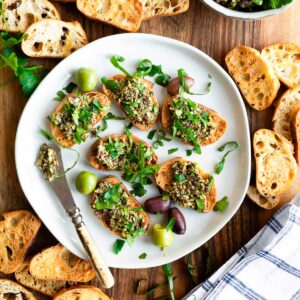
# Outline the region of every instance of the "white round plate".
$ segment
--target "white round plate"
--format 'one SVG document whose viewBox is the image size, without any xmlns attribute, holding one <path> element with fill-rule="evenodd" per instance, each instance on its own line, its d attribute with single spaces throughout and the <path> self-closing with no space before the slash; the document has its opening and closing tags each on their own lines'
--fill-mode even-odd
<svg viewBox="0 0 300 300">
<path fill-rule="evenodd" d="M 87 158 L 87 152 L 95 140 L 90 138 L 86 143 L 74 147 L 82 155 L 76 167 L 68 173 L 67 178 L 76 203 L 82 212 L 83 218 L 91 234 L 109 266 L 120 268 L 143 268 L 161 265 L 180 258 L 203 244 L 223 227 L 235 213 L 243 201 L 250 178 L 250 140 L 247 116 L 243 102 L 237 87 L 229 76 L 215 61 L 199 50 L 185 43 L 159 36 L 144 34 L 122 34 L 102 38 L 77 51 L 61 62 L 53 69 L 38 87 L 28 102 L 21 117 L 18 128 L 15 147 L 16 165 L 19 179 L 24 192 L 30 203 L 43 222 L 58 240 L 73 253 L 85 259 L 86 255 L 73 227 L 59 201 L 35 165 L 39 147 L 46 140 L 39 132 L 40 128 L 49 129 L 46 117 L 53 112 L 58 103 L 53 100 L 57 91 L 61 90 L 72 78 L 75 71 L 81 67 L 93 67 L 101 77 L 120 73 L 109 61 L 109 57 L 115 54 L 122 55 L 126 60 L 123 64 L 127 69 L 133 72 L 139 60 L 148 58 L 155 64 L 161 64 L 165 72 L 173 77 L 177 77 L 177 69 L 184 68 L 195 81 L 194 91 L 204 90 L 209 79 L 208 74 L 212 75 L 212 88 L 210 94 L 203 96 L 190 96 L 194 100 L 215 110 L 227 121 L 227 130 L 224 136 L 215 144 L 203 147 L 201 155 L 194 154 L 188 158 L 197 162 L 206 172 L 213 172 L 215 166 L 224 153 L 217 152 L 217 148 L 226 142 L 234 140 L 238 142 L 240 148 L 228 156 L 223 173 L 215 176 L 218 200 L 227 195 L 230 203 L 226 211 L 222 213 L 213 212 L 205 214 L 189 209 L 181 209 L 186 219 L 187 231 L 185 235 L 175 235 L 174 244 L 163 252 L 152 244 L 149 235 L 136 238 L 132 246 L 125 245 L 122 251 L 117 255 L 113 253 L 112 246 L 117 237 L 101 225 L 89 205 L 89 196 L 82 195 L 76 191 L 74 182 L 77 174 L 84 169 L 96 173 L 100 179 L 112 173 L 121 178 L 119 172 L 100 172 L 90 167 Z M 160 163 L 177 156 L 185 156 L 188 147 L 177 139 L 156 150 Z M 109 121 L 109 127 L 103 134 L 123 133 L 124 121 Z M 76 154 L 69 150 L 62 150 L 65 168 L 73 164 Z M 156 85 L 154 91 L 161 106 L 167 97 L 166 89 Z M 158 191 L 155 185 L 147 186 L 149 192 L 139 200 L 142 204 L 145 199 L 158 195 Z M 146 133 L 133 128 L 132 132 L 150 144 Z M 150 215 L 152 223 L 164 221 L 162 217 Z M 121 116 L 121 111 L 113 104 L 111 112 Z M 168 148 L 180 148 L 178 152 L 168 156 Z M 147 258 L 142 260 L 137 257 L 143 252 L 147 252 Z"/>
</svg>

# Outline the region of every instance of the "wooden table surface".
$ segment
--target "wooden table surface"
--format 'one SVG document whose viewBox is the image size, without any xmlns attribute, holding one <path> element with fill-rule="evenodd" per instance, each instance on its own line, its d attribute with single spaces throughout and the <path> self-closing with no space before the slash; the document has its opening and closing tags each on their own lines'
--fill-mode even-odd
<svg viewBox="0 0 300 300">
<path fill-rule="evenodd" d="M 265 46 L 276 42 L 287 41 L 300 43 L 300 1 L 295 0 L 297 3 L 282 14 L 259 21 L 241 21 L 229 19 L 221 16 L 207 8 L 197 0 L 191 0 L 189 12 L 173 17 L 166 17 L 143 22 L 140 32 L 162 35 L 189 43 L 205 52 L 224 67 L 224 57 L 229 50 L 238 44 L 242 44 L 256 48 L 260 50 Z M 0 212 L 18 209 L 30 208 L 19 184 L 16 172 L 14 157 L 14 143 L 18 121 L 27 100 L 23 95 L 17 80 L 13 82 L 1 89 L 0 98 Z M 193 253 L 192 258 L 199 266 L 197 282 L 201 281 L 215 271 L 255 234 L 265 224 L 273 212 L 263 210 L 256 206 L 246 198 L 240 209 L 224 228 L 204 245 Z M 149 286 L 154 286 L 165 281 L 164 275 L 160 267 L 155 268 L 135 270 L 116 269 L 112 270 L 116 280 L 114 288 L 106 292 L 116 300 L 146 299 L 146 296 L 135 296 L 135 288 L 138 280 L 149 278 Z M 64 20 L 77 20 L 81 22 L 86 31 L 90 41 L 109 35 L 120 33 L 121 31 L 108 25 L 91 21 L 81 15 L 73 4 L 61 4 L 55 3 L 61 13 Z M 186 257 L 173 262 L 176 299 L 179 299 L 189 291 L 195 284 L 186 270 Z M 251 133 L 260 128 L 271 128 L 272 108 L 259 113 L 247 107 Z M 56 239 L 43 227 L 29 253 L 35 253 L 45 247 L 56 244 Z M 50 68 L 56 65 L 59 60 L 32 60 L 32 62 L 41 64 Z M 0 72 L 0 83 L 14 75 L 9 71 L 5 70 Z M 165 289 L 160 289 L 151 299 L 167 293 Z M 40 295 L 37 299 L 48 299 Z"/>
</svg>

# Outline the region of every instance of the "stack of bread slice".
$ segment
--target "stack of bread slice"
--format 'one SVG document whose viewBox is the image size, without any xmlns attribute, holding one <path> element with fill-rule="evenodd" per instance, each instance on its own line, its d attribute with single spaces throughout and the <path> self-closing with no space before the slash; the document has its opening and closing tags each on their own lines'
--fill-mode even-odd
<svg viewBox="0 0 300 300">
<path fill-rule="evenodd" d="M 300 46 L 292 43 L 279 43 L 266 47 L 260 52 L 255 49 L 243 46 L 238 46 L 229 52 L 226 57 L 226 64 L 229 72 L 237 84 L 246 101 L 256 110 L 262 110 L 268 108 L 274 103 L 275 109 L 273 117 L 273 131 L 265 129 L 258 130 L 254 136 L 253 142 L 254 154 L 256 162 L 256 186 L 250 186 L 248 192 L 249 198 L 262 207 L 270 209 L 279 204 L 281 194 L 289 189 L 296 175 L 297 169 L 297 163 L 300 164 Z M 280 81 L 283 85 L 282 88 L 287 87 L 282 95 L 277 100 L 277 94 L 280 87 Z"/>
<path fill-rule="evenodd" d="M 97 299 L 106 300 L 111 299 L 99 289 L 95 287 L 86 285 L 96 276 L 90 263 L 75 256 L 60 244 L 43 250 L 32 257 L 26 257 L 27 250 L 33 242 L 41 225 L 40 221 L 34 214 L 29 211 L 23 210 L 3 213 L 4 220 L 0 222 L 0 272 L 7 274 L 14 274 L 17 282 L 4 278 L 0 280 L 0 299 L 9 299 L 14 296 L 18 299 L 25 299 L 32 300 L 37 299 L 31 291 L 27 290 L 27 288 L 51 297 L 57 300 L 70 299 L 74 299 L 75 295 L 79 295 L 86 299 Z"/>
</svg>

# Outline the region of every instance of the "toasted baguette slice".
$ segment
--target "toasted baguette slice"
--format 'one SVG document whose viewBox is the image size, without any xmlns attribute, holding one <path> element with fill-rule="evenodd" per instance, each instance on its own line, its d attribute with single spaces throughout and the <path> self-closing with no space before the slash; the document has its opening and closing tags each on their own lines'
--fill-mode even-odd
<svg viewBox="0 0 300 300">
<path fill-rule="evenodd" d="M 170 16 L 182 13 L 188 10 L 189 6 L 189 0 L 176 1 L 168 0 L 167 1 L 163 0 L 142 0 L 143 6 L 143 20 L 151 19 L 151 18 L 163 16 Z"/>
<path fill-rule="evenodd" d="M 74 146 L 75 145 L 75 141 L 66 138 L 61 130 L 50 122 L 51 132 L 52 136 L 54 137 L 58 144 L 65 147 L 70 148 Z M 104 107 L 112 105 L 107 97 L 107 96 L 102 93 L 91 91 L 93 92 L 88 92 L 83 94 L 89 95 L 90 98 L 97 99 L 101 106 Z M 55 114 L 59 113 L 67 102 L 69 102 L 69 99 L 74 97 L 76 93 L 71 93 L 66 96 L 58 105 L 55 110 L 53 114 Z M 98 115 L 93 126 L 94 126 L 107 114 L 108 110 L 101 110 Z"/>
<path fill-rule="evenodd" d="M 244 97 L 251 107 L 259 111 L 268 108 L 274 100 L 280 87 L 280 83 L 273 70 L 263 58 L 257 50 L 240 45 L 235 48 L 228 53 L 225 59 L 226 64 L 229 72 L 235 81 Z"/>
<path fill-rule="evenodd" d="M 248 188 L 247 195 L 249 198 L 250 199 L 259 206 L 265 209 L 272 209 L 278 205 L 280 201 L 280 197 L 279 196 L 265 197 L 260 194 L 256 187 L 250 185 Z"/>
<path fill-rule="evenodd" d="M 44 19 L 60 19 L 60 14 L 52 3 L 46 0 L 2 0 L 2 10 L 7 20 L 8 32 L 20 32 L 24 33 L 28 28 L 31 25 L 36 22 L 40 21 Z M 0 21 L 0 30 L 6 30 L 6 25 L 1 16 Z"/>
<path fill-rule="evenodd" d="M 146 125 L 138 122 L 134 122 L 133 120 L 130 120 L 130 117 L 126 115 L 129 119 L 133 125 L 141 130 L 142 130 L 146 131 L 152 128 L 155 124 L 158 118 L 159 114 L 157 114 L 156 118 L 150 123 Z M 124 108 L 121 103 L 119 103 L 114 95 L 113 91 L 109 90 L 107 86 L 103 85 L 103 90 L 106 95 L 114 102 L 116 103 L 125 114 Z M 140 79 L 144 86 L 150 91 L 153 87 L 153 83 L 149 81 L 144 79 Z M 122 74 L 118 75 L 116 75 L 109 78 L 109 80 L 113 80 L 113 81 L 117 82 L 122 79 L 126 78 L 126 76 Z M 157 100 L 154 94 L 153 93 L 151 101 L 157 108 L 159 111 L 159 105 Z"/>
<path fill-rule="evenodd" d="M 93 20 L 98 21 L 105 22 L 119 28 L 127 31 L 134 32 L 138 30 L 140 26 L 142 20 L 142 16 L 143 8 L 142 3 L 138 0 L 129 0 L 125 1 L 119 0 L 112 0 L 108 1 L 102 0 L 96 0 L 92 1 L 86 0 L 77 0 L 77 6 L 78 10 L 82 12 L 85 16 Z"/>
<path fill-rule="evenodd" d="M 297 169 L 297 165 L 293 155 L 293 145 L 285 137 L 270 130 L 264 129 L 259 129 L 254 135 L 253 141 L 254 155 L 256 163 L 256 185 L 258 190 L 261 195 L 268 198 L 277 196 L 287 190 L 291 185 L 296 175 Z"/>
<path fill-rule="evenodd" d="M 0 299 L 11 299 L 30 300 L 37 300 L 37 298 L 30 292 L 22 286 L 15 282 L 11 280 L 7 279 L 0 279 Z"/>
<path fill-rule="evenodd" d="M 88 43 L 86 34 L 79 22 L 65 22 L 58 20 L 49 20 L 43 20 L 33 24 L 27 29 L 25 33 L 28 36 L 22 42 L 21 46 L 24 53 L 31 57 L 63 58 L 67 56 Z"/>
<path fill-rule="evenodd" d="M 123 139 L 126 141 L 130 140 L 126 134 L 113 134 L 115 135 L 110 135 L 97 140 L 92 146 L 89 153 L 89 159 L 90 165 L 96 169 L 103 171 L 107 171 L 111 170 L 107 168 L 107 167 L 100 163 L 98 158 L 97 157 L 97 149 L 100 143 L 104 145 L 110 140 L 108 139 L 114 139 L 118 138 L 119 139 Z M 137 144 L 142 143 L 146 146 L 152 149 L 152 147 L 150 146 L 145 142 L 141 140 L 137 137 L 135 135 L 131 134 L 131 136 L 133 143 Z M 157 155 L 153 152 L 151 163 L 152 164 L 156 164 L 157 160 Z M 124 171 L 122 170 L 117 170 L 120 171 Z"/>
<path fill-rule="evenodd" d="M 0 222 L 0 272 L 7 274 L 13 273 L 20 265 L 24 259 L 27 251 L 35 237 L 41 225 L 40 221 L 34 214 L 29 211 L 23 210 L 17 210 L 3 213 L 4 220 Z"/>
<path fill-rule="evenodd" d="M 159 172 L 155 175 L 156 182 L 159 187 L 163 190 L 167 192 L 170 190 L 174 175 L 174 171 L 173 171 L 172 167 L 176 162 L 181 161 L 186 162 L 188 161 L 181 157 L 177 157 L 163 163 L 160 167 L 160 168 Z M 212 211 L 216 202 L 216 197 L 217 193 L 215 184 L 214 182 L 212 187 L 206 196 L 206 200 L 203 212 L 208 212 Z M 197 165 L 198 175 L 203 178 L 205 179 L 209 178 L 210 174 L 206 173 Z"/>
<path fill-rule="evenodd" d="M 290 88 L 294 87 L 300 83 L 300 45 L 289 43 L 277 43 L 279 44 L 274 44 L 263 49 L 261 53 L 264 59 L 268 61 L 273 68 L 276 74 L 280 81 Z"/>
<path fill-rule="evenodd" d="M 76 0 L 54 0 L 54 1 L 67 3 L 76 2 Z"/>
<path fill-rule="evenodd" d="M 204 111 L 202 112 L 207 112 L 211 117 L 211 122 L 212 120 L 214 131 L 213 129 L 213 134 L 210 135 L 203 139 L 199 139 L 199 144 L 203 146 L 208 145 L 214 143 L 222 137 L 226 130 L 227 125 L 225 120 L 218 115 L 215 111 L 208 108 L 202 105 L 198 104 L 198 106 Z M 173 122 L 169 108 L 169 106 L 170 102 L 177 96 L 173 97 L 169 97 L 165 102 L 162 108 L 161 115 L 161 119 L 162 127 L 167 130 L 171 133 Z M 192 143 L 188 142 L 185 144 L 192 145 L 194 145 Z"/>
<path fill-rule="evenodd" d="M 87 282 L 91 280 L 96 276 L 91 265 L 88 261 L 85 261 L 77 257 L 70 252 L 62 245 L 58 244 L 58 245 L 45 249 L 41 252 L 37 254 L 31 259 L 29 267 L 29 271 L 31 275 L 35 278 L 43 280 L 61 280 L 68 281 Z"/>
<path fill-rule="evenodd" d="M 29 267 L 30 261 L 31 259 L 27 258 L 20 266 L 16 271 L 15 273 L 15 277 L 18 282 L 23 285 L 37 291 L 41 293 L 52 297 L 60 290 L 69 286 L 70 286 L 71 283 L 66 281 L 54 280 L 40 280 L 35 278 L 31 275 L 29 271 Z"/>
<path fill-rule="evenodd" d="M 300 164 L 300 105 L 298 105 L 294 107 L 291 117 L 290 123 L 290 127 L 293 139 L 293 141 L 295 149 L 295 157 L 298 164 Z"/>
<path fill-rule="evenodd" d="M 300 83 L 299 85 L 286 91 L 277 102 L 272 121 L 273 121 L 273 130 L 282 135 L 289 140 L 292 140 L 292 136 L 290 128 L 290 124 L 292 112 L 295 106 L 300 104 Z"/>
<path fill-rule="evenodd" d="M 115 228 L 111 228 L 109 224 L 109 220 L 104 216 L 106 215 L 102 212 L 104 211 L 94 209 L 94 214 L 98 217 L 105 227 L 115 234 L 119 236 L 124 238 L 124 236 L 122 236 L 122 231 Z M 135 208 L 142 208 L 140 204 L 130 193 L 127 189 L 124 184 L 121 184 L 121 188 L 128 196 L 128 200 L 129 204 L 128 208 L 132 209 Z M 150 220 L 147 214 L 144 210 L 141 210 L 139 216 L 142 220 L 142 224 L 145 231 L 149 228 L 150 224 Z M 102 179 L 99 181 L 98 186 L 106 182 L 108 183 L 112 183 L 114 185 L 120 184 L 121 183 L 117 177 L 113 176 L 109 176 Z M 97 197 L 95 193 L 93 193 L 91 199 L 91 203 L 92 209 L 94 204 L 97 200 Z"/>
<path fill-rule="evenodd" d="M 64 289 L 60 291 L 54 296 L 53 300 L 110 300 L 111 298 L 106 295 L 102 290 L 98 288 L 93 286 L 88 286 L 83 285 L 79 286 L 74 286 L 68 289 Z"/>
</svg>

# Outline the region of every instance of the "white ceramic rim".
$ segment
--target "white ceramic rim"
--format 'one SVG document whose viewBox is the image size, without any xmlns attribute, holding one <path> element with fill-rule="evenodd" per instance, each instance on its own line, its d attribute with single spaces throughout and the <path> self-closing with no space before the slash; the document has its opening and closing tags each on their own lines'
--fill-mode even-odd
<svg viewBox="0 0 300 300">
<path fill-rule="evenodd" d="M 247 171 L 247 177 L 245 181 L 245 185 L 243 189 L 242 196 L 237 203 L 236 207 L 232 209 L 228 217 L 224 218 L 222 222 L 207 234 L 201 238 L 197 239 L 197 243 L 185 245 L 185 250 L 177 254 L 169 254 L 165 258 L 164 263 L 169 263 L 178 259 L 197 249 L 211 238 L 229 222 L 241 205 L 246 195 L 246 194 L 250 180 L 251 168 L 251 146 L 249 126 L 246 110 L 243 100 L 239 91 L 233 80 L 228 74 L 216 61 L 200 50 L 190 45 L 180 41 L 158 35 L 139 33 L 125 33 L 105 37 L 97 40 L 76 51 L 76 52 L 57 64 L 50 73 L 61 65 L 64 61 L 69 59 L 73 55 L 78 55 L 84 48 L 91 47 L 96 43 L 100 43 L 102 39 L 118 40 L 119 36 L 125 37 L 128 36 L 138 37 L 141 39 L 151 39 L 172 44 L 179 47 L 185 48 L 196 53 L 204 59 L 209 61 L 226 79 L 230 83 L 235 94 L 240 104 L 243 117 L 243 125 L 248 129 L 246 132 L 246 138 L 247 142 L 245 146 L 245 150 L 247 155 L 247 163 L 244 164 Z M 17 151 L 23 146 L 19 144 L 19 136 L 20 134 L 19 129 L 23 121 L 24 116 L 27 112 L 29 100 L 25 106 L 19 121 L 16 135 L 15 146 L 15 159 L 18 178 L 23 191 L 28 200 L 29 189 L 25 185 L 24 187 L 18 165 L 21 164 L 21 158 Z M 126 263 L 121 265 L 115 265 L 111 262 L 109 262 L 110 267 L 119 268 L 134 269 L 155 267 L 162 264 L 154 263 L 154 264 L 147 260 L 143 260 L 143 264 L 136 266 L 126 265 Z M 71 252 L 83 258 L 78 249 L 72 244 L 67 247 Z M 56 236 L 55 232 L 48 228 L 51 233 Z M 34 209 L 34 204 L 29 201 L 32 206 Z M 38 88 L 33 94 L 37 93 Z M 58 241 L 64 244 L 61 240 Z M 46 223 L 43 224 L 48 227 Z"/>
</svg>

